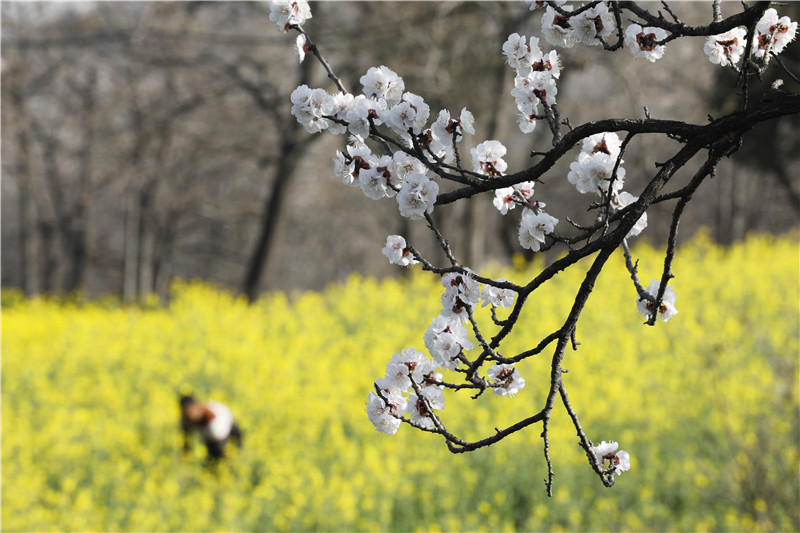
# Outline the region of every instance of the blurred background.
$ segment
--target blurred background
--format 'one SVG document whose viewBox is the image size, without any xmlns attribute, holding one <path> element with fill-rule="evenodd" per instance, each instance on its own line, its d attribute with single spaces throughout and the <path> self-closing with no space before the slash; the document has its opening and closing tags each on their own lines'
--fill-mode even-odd
<svg viewBox="0 0 800 533">
<path fill-rule="evenodd" d="M 300 83 L 333 91 L 333 85 L 313 59 L 298 63 L 293 34 L 282 35 L 268 18 L 268 2 L 134 2 L 30 3 L 2 2 L 2 286 L 22 288 L 27 295 L 78 290 L 90 297 L 112 293 L 131 303 L 153 293 L 166 297 L 173 278 L 197 278 L 225 285 L 254 299 L 265 290 L 318 289 L 355 271 L 380 277 L 395 273 L 380 252 L 387 234 L 403 232 L 416 247 L 436 254 L 425 224 L 404 224 L 393 202 L 375 202 L 341 185 L 332 170 L 332 159 L 346 138 L 306 134 L 290 114 L 289 92 Z M 543 124 L 531 136 L 520 135 L 514 119 L 513 70 L 504 65 L 500 47 L 511 32 L 538 36 L 541 15 L 516 2 L 318 2 L 306 27 L 350 92 L 360 91 L 358 80 L 370 66 L 386 65 L 403 77 L 407 90 L 423 96 L 433 110 L 469 108 L 476 116 L 476 136 L 466 139 L 462 153 L 484 139 L 499 138 L 508 148 L 509 172 L 531 165 L 530 150 L 546 151 L 552 139 Z M 557 97 L 562 115 L 574 125 L 606 117 L 643 118 L 645 105 L 653 117 L 703 123 L 736 108 L 735 73 L 709 63 L 702 52 L 703 39 L 683 39 L 668 45 L 664 59 L 655 64 L 634 63 L 625 49 L 613 54 L 594 49 L 561 50 L 564 67 Z M 717 178 L 703 185 L 683 218 L 680 237 L 687 238 L 704 225 L 721 245 L 740 240 L 750 231 L 782 233 L 796 226 L 800 209 L 798 120 L 788 118 L 750 133 L 741 151 L 721 165 Z M 492 259 L 504 263 L 521 250 L 516 242 L 516 217 L 500 217 L 491 206 L 490 194 L 434 211 L 460 260 L 476 269 Z M 589 222 L 588 203 L 566 180 L 569 156 L 537 185 L 537 196 L 562 223 L 558 230 L 568 233 L 565 217 Z M 665 160 L 677 147 L 660 138 L 640 137 L 626 153 L 626 189 L 636 195 L 655 172 L 654 162 Z M 670 204 L 654 206 L 644 238 L 660 244 L 667 233 Z M 697 24 L 709 21 L 711 5 L 693 2 L 672 6 L 685 23 Z M 798 45 L 791 45 L 781 56 L 788 67 L 798 72 Z M 796 21 L 798 6 L 789 4 L 783 12 Z M 723 3 L 723 15 L 734 14 L 739 5 Z M 785 88 L 798 89 L 787 77 Z M 783 73 L 772 67 L 767 77 Z M 689 167 L 676 181 L 692 174 Z"/>
</svg>

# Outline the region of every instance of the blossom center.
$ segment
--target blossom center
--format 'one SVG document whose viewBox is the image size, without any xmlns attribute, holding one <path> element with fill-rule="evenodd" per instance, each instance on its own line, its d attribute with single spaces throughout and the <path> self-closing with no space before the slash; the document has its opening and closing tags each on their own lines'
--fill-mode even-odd
<svg viewBox="0 0 800 533">
<path fill-rule="evenodd" d="M 646 51 L 652 51 L 655 49 L 657 41 L 655 33 L 644 34 L 643 32 L 636 35 L 636 40 L 641 50 Z"/>
</svg>

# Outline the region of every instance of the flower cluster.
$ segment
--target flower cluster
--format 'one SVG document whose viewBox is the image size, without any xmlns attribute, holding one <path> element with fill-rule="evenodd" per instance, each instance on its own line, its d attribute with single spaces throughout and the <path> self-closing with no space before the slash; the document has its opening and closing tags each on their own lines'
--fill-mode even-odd
<svg viewBox="0 0 800 533">
<path fill-rule="evenodd" d="M 487 285 L 483 290 L 481 294 L 484 301 L 483 306 L 491 305 L 494 307 L 510 308 L 513 304 L 514 299 L 516 292 L 510 289 L 508 289 Z M 507 278 L 498 278 L 497 282 L 507 282 Z"/>
<path fill-rule="evenodd" d="M 616 133 L 609 132 L 595 134 L 583 139 L 581 151 L 574 162 L 570 163 L 570 171 L 567 177 L 569 182 L 574 185 L 580 193 L 594 192 L 602 197 L 608 197 L 610 191 L 610 202 L 613 209 L 618 211 L 636 201 L 638 197 L 622 190 L 626 173 L 622 166 L 621 151 L 621 142 Z M 645 212 L 627 234 L 628 238 L 636 236 L 647 227 L 647 216 Z"/>
<path fill-rule="evenodd" d="M 660 305 L 657 311 L 661 316 L 664 323 L 678 313 L 675 306 L 676 294 L 672 286 L 667 286 Z M 637 302 L 638 311 L 648 317 L 653 313 L 653 304 L 649 299 L 640 298 Z M 649 295 L 655 299 L 657 295 L 660 286 L 660 282 L 656 280 L 652 280 L 646 291 Z"/>
<path fill-rule="evenodd" d="M 519 229 L 519 242 L 522 247 L 537 252 L 545 241 L 545 235 L 553 232 L 558 219 L 542 211 L 546 204 L 532 201 L 533 196 L 534 182 L 526 181 L 507 187 L 496 189 L 493 204 L 503 216 L 518 205 L 522 205 L 523 209 Z M 476 168 L 491 176 L 500 169 L 505 170 L 507 164 L 500 157 L 505 154 L 505 147 L 497 141 L 486 141 L 473 150 L 473 160 Z"/>
<path fill-rule="evenodd" d="M 534 252 L 539 250 L 542 244 L 544 244 L 546 235 L 553 232 L 558 221 L 556 218 L 546 213 L 542 210 L 525 209 L 521 218 L 518 237 L 521 246 Z"/>
<path fill-rule="evenodd" d="M 459 365 L 460 361 L 458 357 L 463 350 L 469 350 L 473 348 L 473 344 L 467 337 L 467 329 L 462 325 L 461 321 L 445 315 L 439 315 L 434 318 L 424 336 L 424 344 L 435 361 L 448 370 L 455 370 Z"/>
<path fill-rule="evenodd" d="M 756 26 L 756 32 L 754 46 L 754 56 L 758 58 L 768 57 L 770 53 L 779 54 L 787 44 L 796 38 L 797 22 L 793 22 L 786 16 L 778 17 L 777 11 L 773 8 L 768 8 Z"/>
<path fill-rule="evenodd" d="M 600 45 L 605 43 L 605 39 L 613 35 L 616 28 L 613 15 L 604 1 L 588 9 L 569 16 L 573 9 L 562 0 L 557 1 L 558 9 L 540 1 L 526 0 L 532 9 L 545 8 L 541 26 L 542 34 L 547 42 L 554 46 L 569 48 L 577 44 Z M 792 21 L 787 16 L 779 17 L 775 8 L 768 8 L 757 24 L 753 45 L 753 56 L 767 62 L 770 54 L 779 54 L 796 36 L 797 23 Z M 669 36 L 663 28 L 632 23 L 625 30 L 624 42 L 635 58 L 654 62 L 662 58 L 665 52 L 665 43 Z M 747 28 L 737 27 L 724 33 L 708 37 L 704 45 L 704 52 L 712 63 L 724 66 L 735 66 L 745 52 Z M 522 56 L 525 48 L 524 39 L 513 33 L 504 47 L 504 52 L 509 59 L 509 64 L 515 66 L 518 57 Z M 538 40 L 531 38 L 528 48 L 538 50 Z M 524 128 L 522 119 L 519 127 Z"/>
<path fill-rule="evenodd" d="M 604 1 L 590 8 L 573 15 L 568 15 L 574 9 L 560 1 L 556 3 L 560 5 L 559 10 L 539 1 L 530 3 L 531 10 L 547 6 L 542 19 L 542 34 L 549 43 L 555 46 L 570 48 L 577 44 L 596 45 L 605 44 L 605 39 L 613 35 L 616 29 L 614 17 Z M 654 62 L 663 56 L 665 48 L 661 42 L 668 37 L 666 31 L 657 27 L 646 27 L 633 23 L 625 29 L 625 43 L 635 58 Z"/>
<path fill-rule="evenodd" d="M 435 371 L 440 366 L 413 348 L 408 348 L 395 355 L 387 365 L 385 376 L 374 383 L 377 392 L 370 392 L 368 396 L 367 411 L 370 420 L 377 430 L 389 434 L 394 434 L 399 427 L 404 413 L 410 415 L 413 422 L 422 427 L 434 426 L 432 410 L 444 409 L 445 398 L 442 392 L 443 386 L 438 384 L 442 378 L 441 373 Z"/>
<path fill-rule="evenodd" d="M 546 54 L 539 48 L 539 40 L 535 37 L 528 38 L 513 32 L 503 46 L 503 54 L 506 58 L 507 63 L 515 70 L 514 88 L 511 93 L 515 100 L 518 111 L 517 119 L 520 130 L 524 133 L 529 133 L 534 130 L 538 116 L 538 105 L 543 102 L 550 106 L 554 105 L 557 92 L 556 79 L 560 78 L 560 66 L 558 54 L 554 50 Z"/>
<path fill-rule="evenodd" d="M 430 214 L 433 210 L 436 199 L 439 189 L 438 183 L 432 180 L 425 174 L 414 172 L 410 172 L 407 176 L 400 191 L 397 196 L 397 200 L 399 205 L 400 214 L 412 220 L 416 220 L 424 218 L 425 214 Z"/>
<path fill-rule="evenodd" d="M 779 17 L 777 11 L 773 8 L 768 8 L 757 24 L 753 42 L 753 56 L 767 63 L 771 54 L 779 54 L 787 44 L 796 38 L 797 23 L 790 20 L 787 16 Z M 724 33 L 708 37 L 704 45 L 704 51 L 712 63 L 722 66 L 736 66 L 745 51 L 747 29 L 743 27 L 736 27 Z"/>
<path fill-rule="evenodd" d="M 474 134 L 474 116 L 464 107 L 456 118 L 447 110 L 441 110 L 431 126 L 427 127 L 430 109 L 422 97 L 407 91 L 401 77 L 385 66 L 370 68 L 360 79 L 364 94 L 355 95 L 343 92 L 331 94 L 323 89 L 300 85 L 291 94 L 291 113 L 309 133 L 350 134 L 350 141 L 345 152 L 337 151 L 334 161 L 334 171 L 344 184 L 360 188 L 366 197 L 377 200 L 388 197 L 396 197 L 401 215 L 413 220 L 421 219 L 433 211 L 439 189 L 430 168 L 442 164 L 452 164 L 455 160 L 455 143 L 460 142 L 465 134 Z M 378 126 L 387 126 L 404 143 L 405 149 L 397 150 L 391 155 L 377 156 L 366 143 Z M 488 158 L 482 164 L 496 172 L 505 171 L 505 162 L 494 155 L 496 141 L 486 141 L 487 151 L 481 157 Z M 411 152 L 417 142 L 427 154 Z"/>
<path fill-rule="evenodd" d="M 479 300 L 481 293 L 480 285 L 468 272 L 467 274 L 455 273 L 450 273 L 443 276 L 442 281 L 445 291 L 441 298 L 442 306 L 442 315 L 453 319 L 460 319 L 465 322 L 468 321 L 469 314 L 474 308 L 474 306 Z"/>
<path fill-rule="evenodd" d="M 590 448 L 594 454 L 599 465 L 603 468 L 607 460 L 610 463 L 608 469 L 618 475 L 626 471 L 630 470 L 630 458 L 629 453 L 623 450 L 618 450 L 618 443 L 613 441 L 608 442 L 604 441 L 599 445 Z"/>
<path fill-rule="evenodd" d="M 468 270 L 463 273 L 458 272 L 445 274 L 441 281 L 445 292 L 441 295 L 442 307 L 440 314 L 433 319 L 424 336 L 424 344 L 430 354 L 430 358 L 413 348 L 408 348 L 393 356 L 386 368 L 385 376 L 375 382 L 376 391 L 368 393 L 367 410 L 368 416 L 378 431 L 394 434 L 403 420 L 426 429 L 434 425 L 433 411 L 444 409 L 444 400 L 441 369 L 456 370 L 466 359 L 463 352 L 473 349 L 473 343 L 468 337 L 468 331 L 464 324 L 469 321 L 470 314 L 480 300 L 484 300 L 483 306 L 510 307 L 516 294 L 514 290 L 487 285 L 483 290 Z M 526 385 L 518 370 L 511 365 L 496 364 L 486 372 L 496 395 L 512 397 Z M 403 237 L 393 235 L 388 238 L 384 252 L 392 263 L 402 264 L 404 251 L 409 250 Z M 498 282 L 507 282 L 504 277 Z"/>
<path fill-rule="evenodd" d="M 542 18 L 541 31 L 547 42 L 553 45 L 569 48 L 579 43 L 589 45 L 602 45 L 603 39 L 612 35 L 616 28 L 613 15 L 603 1 L 591 8 L 571 16 L 565 16 L 552 7 L 548 5 Z M 564 2 L 560 2 L 562 11 L 568 12 L 572 11 L 571 6 L 564 6 Z"/>
<path fill-rule="evenodd" d="M 542 34 L 549 44 L 569 48 L 577 44 L 596 46 L 605 44 L 605 39 L 613 35 L 616 30 L 615 18 L 604 1 L 574 15 L 569 14 L 573 9 L 562 2 L 557 2 L 562 4 L 558 10 L 548 5 L 542 18 Z M 654 62 L 663 56 L 665 48 L 661 42 L 668 37 L 666 31 L 657 27 L 646 27 L 633 23 L 625 29 L 625 43 L 635 58 Z M 531 9 L 544 7 L 544 2 L 532 2 Z"/>
</svg>

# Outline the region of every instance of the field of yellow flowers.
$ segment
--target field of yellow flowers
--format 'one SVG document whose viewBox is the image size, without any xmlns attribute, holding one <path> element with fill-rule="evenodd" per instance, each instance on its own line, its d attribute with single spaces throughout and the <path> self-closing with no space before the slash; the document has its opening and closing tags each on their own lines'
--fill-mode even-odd
<svg viewBox="0 0 800 533">
<path fill-rule="evenodd" d="M 679 314 L 669 322 L 645 327 L 621 255 L 611 260 L 578 326 L 579 350 L 567 353 L 565 381 L 590 440 L 617 440 L 631 455 L 633 467 L 605 489 L 586 463 L 564 409 L 554 411 L 551 442 L 555 482 L 553 499 L 544 495 L 545 468 L 538 425 L 492 446 L 469 454 L 451 455 L 438 437 L 403 426 L 394 437 L 376 432 L 365 414 L 366 394 L 393 354 L 411 345 L 423 351 L 422 335 L 440 308 L 438 279 L 425 272 L 402 281 L 352 278 L 321 293 L 271 294 L 251 307 L 224 290 L 197 283 L 177 283 L 170 306 L 123 307 L 112 301 L 25 298 L 4 292 L 2 315 L 2 531 L 421 531 L 542 530 L 767 531 L 800 529 L 798 393 L 800 341 L 799 246 L 795 238 L 754 237 L 729 249 L 719 248 L 700 236 L 680 249 L 673 267 Z M 452 430 L 474 439 L 538 410 L 547 386 L 548 356 L 517 365 L 528 385 L 512 400 L 485 394 L 477 400 L 449 391 L 443 417 Z M 207 467 L 199 442 L 187 456 L 182 453 L 177 396 L 190 390 L 198 397 L 219 399 L 232 407 L 245 433 L 244 447 L 215 468 Z M 507 352 L 524 349 L 561 322 L 581 275 L 565 271 L 528 308 Z M 664 258 L 643 245 L 634 249 L 644 283 L 659 274 Z M 502 272 L 507 278 L 522 282 L 539 264 Z"/>
</svg>

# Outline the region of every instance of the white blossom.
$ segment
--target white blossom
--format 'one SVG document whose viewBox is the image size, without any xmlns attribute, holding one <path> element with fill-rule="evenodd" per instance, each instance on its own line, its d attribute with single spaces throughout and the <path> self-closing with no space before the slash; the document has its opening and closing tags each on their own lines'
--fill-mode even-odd
<svg viewBox="0 0 800 533">
<path fill-rule="evenodd" d="M 370 162 L 376 159 L 366 145 L 360 144 L 359 145 L 350 143 L 347 147 L 347 155 L 337 150 L 334 162 L 334 172 L 342 181 L 346 185 L 357 187 L 359 183 L 358 177 L 362 169 L 369 168 Z"/>
<path fill-rule="evenodd" d="M 557 86 L 555 80 L 549 76 L 546 77 L 540 76 L 535 77 L 532 85 L 532 89 L 537 98 L 541 101 L 545 101 L 550 106 L 555 105 L 556 101 L 555 98 L 557 94 Z"/>
<path fill-rule="evenodd" d="M 444 395 L 437 389 L 431 388 L 422 391 L 422 396 L 426 401 L 419 397 L 414 393 L 409 394 L 409 398 L 407 406 L 407 411 L 411 416 L 412 421 L 424 427 L 431 427 L 434 425 L 431 417 L 432 413 L 428 408 L 438 410 L 444 409 Z"/>
<path fill-rule="evenodd" d="M 615 132 L 603 132 L 589 136 L 583 139 L 582 144 L 582 151 L 591 154 L 601 152 L 616 158 L 619 154 L 621 147 L 621 142 L 618 136 Z"/>
<path fill-rule="evenodd" d="M 371 390 L 368 395 L 368 400 L 366 409 L 369 419 L 378 431 L 388 434 L 395 434 L 399 428 L 401 423 L 400 419 L 393 415 L 395 408 L 389 405 L 379 396 Z"/>
<path fill-rule="evenodd" d="M 425 214 L 429 214 L 433 212 L 434 206 L 439 190 L 439 185 L 425 175 L 414 171 L 408 173 L 400 191 L 397 195 L 397 200 L 401 215 L 412 220 L 416 220 L 424 218 Z"/>
<path fill-rule="evenodd" d="M 423 353 L 418 351 L 411 346 L 393 355 L 392 359 L 387 365 L 387 379 L 389 376 L 389 368 L 395 369 L 394 365 L 400 365 L 405 367 L 406 378 L 412 379 L 417 383 L 422 383 L 424 379 L 424 375 L 436 369 L 438 365 L 426 357 Z M 412 385 L 409 380 L 407 386 L 402 389 L 404 390 Z"/>
<path fill-rule="evenodd" d="M 604 39 L 608 37 L 615 31 L 614 16 L 603 1 L 595 6 L 571 18 L 570 23 L 575 30 L 575 38 L 578 42 L 589 45 L 598 45 L 602 44 L 598 37 Z"/>
<path fill-rule="evenodd" d="M 613 207 L 617 210 L 619 210 L 633 203 L 639 198 L 627 192 L 623 191 L 613 197 L 612 202 Z M 625 237 L 627 238 L 631 238 L 640 234 L 647 226 L 647 213 L 645 212 L 637 221 Z"/>
<path fill-rule="evenodd" d="M 506 187 L 495 190 L 495 197 L 492 204 L 504 215 L 510 210 L 516 208 L 516 203 L 514 200 L 514 195 L 515 195 L 513 187 Z"/>
<path fill-rule="evenodd" d="M 363 77 L 359 78 L 363 88 L 363 92 L 367 97 L 377 99 L 383 99 L 389 107 L 393 106 L 399 103 L 402 97 L 405 87 L 402 78 L 389 68 L 384 66 L 378 67 L 371 67 Z"/>
<path fill-rule="evenodd" d="M 533 195 L 534 182 L 530 181 L 526 181 L 512 186 L 498 189 L 495 190 L 495 197 L 492 204 L 504 215 L 510 210 L 514 209 L 518 201 L 523 200 L 530 200 Z"/>
<path fill-rule="evenodd" d="M 609 465 L 614 468 L 614 472 L 618 475 L 625 471 L 630 470 L 630 457 L 627 451 L 621 450 L 617 451 L 618 443 L 613 441 L 609 442 L 604 441 L 600 444 L 591 448 L 601 468 L 604 467 L 606 461 L 609 461 Z"/>
<path fill-rule="evenodd" d="M 395 356 L 387 364 L 384 376 L 379 384 L 380 387 L 392 392 L 399 394 L 406 392 L 411 386 L 411 379 L 409 375 L 409 367 L 404 362 L 396 360 Z"/>
<path fill-rule="evenodd" d="M 393 159 L 389 156 L 382 156 L 379 158 L 373 157 L 368 160 L 368 168 L 364 168 L 359 172 L 358 179 L 359 185 L 363 193 L 369 198 L 376 200 L 386 197 L 392 197 L 397 193 L 391 186 L 391 176 L 390 169 Z"/>
<path fill-rule="evenodd" d="M 405 135 L 410 131 L 415 134 L 420 133 L 424 128 L 429 116 L 430 108 L 421 97 L 409 92 L 405 92 L 402 97 L 402 101 L 388 110 L 383 116 L 384 122 L 396 132 L 401 135 Z"/>
<path fill-rule="evenodd" d="M 599 195 L 603 192 L 608 192 L 617 158 L 603 152 L 598 152 L 591 154 L 581 151 L 576 161 L 570 164 L 570 171 L 568 175 L 568 181 L 574 185 L 578 191 L 582 193 L 593 192 Z M 617 172 L 612 187 L 614 193 L 620 191 L 624 184 L 625 170 L 621 165 L 617 168 Z"/>
<path fill-rule="evenodd" d="M 615 469 L 615 473 L 619 475 L 624 472 L 630 470 L 631 465 L 630 462 L 630 456 L 628 452 L 624 450 L 620 450 L 616 455 L 614 463 Z"/>
<path fill-rule="evenodd" d="M 386 256 L 391 264 L 393 264 L 405 267 L 418 263 L 418 262 L 407 246 L 405 239 L 399 235 L 389 235 L 387 238 L 385 247 L 382 249 L 382 253 Z"/>
<path fill-rule="evenodd" d="M 541 28 L 542 34 L 547 42 L 554 46 L 559 46 L 569 48 L 575 45 L 577 41 L 575 29 L 571 24 L 571 18 L 565 17 L 556 12 L 552 7 L 548 6 L 542 18 Z M 566 11 L 572 11 L 571 6 L 565 5 L 561 7 Z"/>
<path fill-rule="evenodd" d="M 532 65 L 532 72 L 538 76 L 547 76 L 556 79 L 560 78 L 560 59 L 556 51 L 552 50 L 547 54 L 542 56 L 542 59 Z"/>
<path fill-rule="evenodd" d="M 354 170 L 354 166 L 341 151 L 337 150 L 334 160 L 334 172 L 336 176 L 342 180 L 343 184 L 348 185 L 352 185 L 355 183 Z"/>
<path fill-rule="evenodd" d="M 435 122 L 431 125 L 431 131 L 435 139 L 447 145 L 451 144 L 453 137 L 456 133 L 455 140 L 460 141 L 463 137 L 464 132 L 474 135 L 474 117 L 466 108 L 462 108 L 459 118 L 451 118 L 449 111 L 445 110 L 440 111 Z"/>
<path fill-rule="evenodd" d="M 424 336 L 424 343 L 434 360 L 444 367 L 450 370 L 457 368 L 460 361 L 456 358 L 462 350 L 469 350 L 473 348 L 473 344 L 468 338 L 466 329 L 459 320 L 443 315 L 439 315 L 433 319 Z"/>
<path fill-rule="evenodd" d="M 658 310 L 664 323 L 678 313 L 675 305 L 676 293 L 671 285 L 666 287 L 661 304 Z M 637 304 L 638 311 L 646 316 L 644 317 L 649 317 L 653 308 L 653 303 L 646 299 L 638 299 Z M 649 295 L 655 298 L 659 290 L 660 282 L 656 280 L 652 280 L 646 291 Z"/>
<path fill-rule="evenodd" d="M 524 248 L 537 252 L 545 241 L 545 236 L 553 231 L 558 220 L 540 209 L 537 215 L 532 209 L 525 209 L 522 216 L 518 235 L 520 244 Z"/>
<path fill-rule="evenodd" d="M 299 62 L 302 63 L 305 57 L 307 49 L 307 37 L 303 34 L 299 34 L 296 39 L 296 48 L 299 58 Z"/>
<path fill-rule="evenodd" d="M 462 132 L 472 135 L 474 135 L 475 131 L 474 126 L 475 122 L 473 114 L 465 107 L 463 107 L 459 115 L 457 122 Z"/>
<path fill-rule="evenodd" d="M 475 172 L 494 177 L 501 175 L 507 168 L 507 164 L 502 158 L 506 153 L 506 148 L 498 140 L 488 140 L 479 144 L 470 151 L 473 163 L 473 169 Z"/>
<path fill-rule="evenodd" d="M 487 372 L 490 379 L 492 379 L 497 386 L 493 388 L 494 394 L 500 396 L 505 396 L 514 397 L 525 385 L 525 381 L 513 364 L 500 364 L 498 363 L 489 368 Z"/>
<path fill-rule="evenodd" d="M 431 138 L 428 147 L 435 156 L 437 161 L 441 161 L 446 164 L 455 164 L 455 152 L 452 143 L 445 144 L 434 138 Z"/>
<path fill-rule="evenodd" d="M 480 296 L 480 284 L 472 276 L 472 272 L 465 268 L 466 273 L 453 272 L 443 275 L 441 282 L 446 291 L 455 293 L 463 303 L 472 305 L 478 303 Z"/>
<path fill-rule="evenodd" d="M 291 114 L 296 117 L 297 121 L 310 133 L 318 133 L 328 128 L 331 123 L 324 117 L 332 115 L 333 109 L 333 101 L 331 96 L 323 89 L 310 89 L 305 85 L 301 85 L 293 91 L 290 98 L 293 104 L 291 110 Z"/>
<path fill-rule="evenodd" d="M 346 122 L 351 109 L 355 101 L 354 95 L 347 93 L 338 92 L 330 97 L 330 115 L 338 119 Z M 329 120 L 327 132 L 335 135 L 347 133 L 349 125 Z"/>
<path fill-rule="evenodd" d="M 521 75 L 527 75 L 532 69 L 532 65 L 542 60 L 542 52 L 539 47 L 539 38 L 531 36 L 526 44 L 526 37 L 515 33 L 511 34 L 503 45 L 502 50 L 508 64 L 513 68 Z"/>
<path fill-rule="evenodd" d="M 666 31 L 661 28 L 653 27 L 643 27 L 637 24 L 631 24 L 626 30 L 625 42 L 636 59 L 645 59 L 651 62 L 655 62 L 663 56 L 666 46 L 657 44 L 656 43 L 668 37 Z"/>
<path fill-rule="evenodd" d="M 426 165 L 418 159 L 402 151 L 396 151 L 393 155 L 392 170 L 396 185 L 400 185 L 404 182 L 407 175 L 412 172 L 425 175 L 427 171 Z"/>
<path fill-rule="evenodd" d="M 273 0 L 270 6 L 270 13 L 269 17 L 271 21 L 275 22 L 279 29 L 285 32 L 293 25 L 301 25 L 308 19 L 313 17 L 307 0 Z"/>
<path fill-rule="evenodd" d="M 380 125 L 382 122 L 379 117 L 379 113 L 386 109 L 386 104 L 384 99 L 370 99 L 363 95 L 356 95 L 350 105 L 344 118 L 349 123 L 348 128 L 351 133 L 365 139 L 369 136 L 370 124 L 369 120 L 371 117 L 375 125 Z"/>
<path fill-rule="evenodd" d="M 743 54 L 745 47 L 746 29 L 742 27 L 736 27 L 724 33 L 708 37 L 704 45 L 704 52 L 712 63 L 722 66 L 735 65 Z"/>
<path fill-rule="evenodd" d="M 513 304 L 516 292 L 511 289 L 506 289 L 497 287 L 490 285 L 486 285 L 482 292 L 483 306 L 491 305 L 494 307 L 510 308 Z M 499 278 L 497 282 L 507 282 L 508 280 L 504 278 Z"/>
<path fill-rule="evenodd" d="M 517 115 L 517 121 L 520 131 L 525 134 L 533 132 L 535 128 L 537 119 L 537 113 L 527 114 L 523 112 L 519 112 Z"/>
<path fill-rule="evenodd" d="M 618 443 L 613 441 L 605 442 L 607 441 L 602 441 L 601 444 L 592 447 L 592 451 L 593 451 L 598 462 L 602 464 L 606 455 L 612 454 L 616 451 L 618 447 Z"/>
<path fill-rule="evenodd" d="M 468 320 L 468 313 L 480 299 L 480 284 L 470 276 L 471 272 L 467 271 L 466 273 L 448 273 L 442 277 L 442 284 L 445 289 L 445 293 L 441 296 L 442 306 L 441 314 L 446 317 L 456 320 L 460 319 L 465 322 Z"/>
<path fill-rule="evenodd" d="M 515 80 L 515 88 L 511 90 L 510 94 L 515 98 L 515 103 L 520 114 L 530 120 L 535 120 L 535 116 L 538 115 L 538 107 L 540 100 L 530 85 L 525 84 L 525 79 L 518 76 Z"/>
<path fill-rule="evenodd" d="M 396 387 L 396 383 L 389 379 L 384 377 L 375 381 L 376 388 L 380 390 L 381 393 L 388 403 L 394 413 L 399 414 L 405 410 L 407 401 L 404 395 L 410 386 L 410 381 L 406 381 L 405 387 L 400 388 Z M 409 372 L 406 368 L 405 373 Z"/>
</svg>

